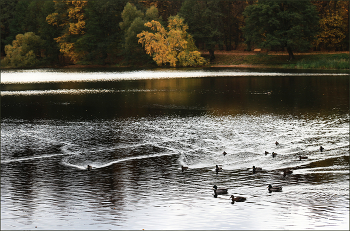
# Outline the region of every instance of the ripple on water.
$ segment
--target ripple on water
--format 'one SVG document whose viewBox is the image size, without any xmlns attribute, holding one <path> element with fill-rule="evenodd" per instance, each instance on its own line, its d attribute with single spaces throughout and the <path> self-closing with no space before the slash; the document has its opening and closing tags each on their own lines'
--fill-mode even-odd
<svg viewBox="0 0 350 231">
<path fill-rule="evenodd" d="M 170 117 L 119 119 L 107 121 L 72 122 L 42 121 L 38 123 L 21 122 L 20 130 L 17 124 L 2 122 L 1 146 L 2 156 L 1 170 L 2 181 L 2 208 L 9 212 L 2 220 L 8 224 L 17 217 L 20 221 L 17 228 L 27 228 L 33 223 L 27 218 L 42 219 L 33 212 L 53 214 L 43 226 L 56 223 L 69 222 L 61 228 L 78 228 L 69 221 L 81 220 L 84 227 L 121 228 L 150 228 L 199 229 L 205 226 L 209 229 L 234 228 L 258 229 L 262 227 L 278 229 L 287 227 L 293 229 L 319 227 L 330 227 L 348 219 L 348 173 L 349 168 L 348 139 L 342 123 L 332 123 L 332 129 L 324 129 L 324 134 L 312 128 L 315 124 L 328 126 L 329 121 L 318 118 L 313 121 L 296 118 L 263 115 L 213 116 L 208 115 L 196 117 Z M 228 188 L 228 194 L 214 198 L 212 188 L 214 184 Z M 247 197 L 247 202 L 230 204 L 230 194 Z M 267 184 L 284 186 L 282 192 L 268 193 Z M 294 173 L 285 177 L 280 170 L 288 166 Z M 264 168 L 263 172 L 252 174 L 252 165 Z M 224 170 L 217 174 L 214 169 L 216 164 L 221 165 Z M 309 155 L 307 160 L 297 160 L 300 153 Z M 278 152 L 278 156 L 265 155 L 263 151 Z M 324 153 L 318 150 L 321 141 L 325 148 Z M 95 167 L 90 171 L 85 170 L 87 163 Z M 189 166 L 187 170 L 181 172 L 181 165 Z M 19 203 L 25 210 L 17 212 Z M 280 142 L 280 146 L 275 145 L 276 140 Z M 228 154 L 223 157 L 223 150 Z M 260 135 L 263 130 L 265 135 Z"/>
</svg>

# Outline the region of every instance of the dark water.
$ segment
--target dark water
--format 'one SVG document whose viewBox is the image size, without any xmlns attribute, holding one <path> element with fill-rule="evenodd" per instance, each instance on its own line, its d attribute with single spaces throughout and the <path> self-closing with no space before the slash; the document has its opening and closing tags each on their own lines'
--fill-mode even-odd
<svg viewBox="0 0 350 231">
<path fill-rule="evenodd" d="M 213 69 L 199 70 L 79 71 L 74 70 L 1 71 L 1 229 L 232 229 L 349 229 L 349 76 L 343 72 L 297 72 L 252 70 Z M 228 188 L 228 194 L 214 198 L 212 188 L 213 184 Z M 231 194 L 247 197 L 246 202 L 231 204 L 229 199 Z M 282 192 L 268 192 L 267 184 L 284 186 Z M 252 174 L 252 165 L 262 167 L 264 171 Z M 281 171 L 285 167 L 293 170 L 293 174 L 284 176 Z M 216 174 L 214 165 L 222 165 L 223 171 Z M 263 151 L 276 152 L 278 156 L 265 155 Z M 299 155 L 308 156 L 306 160 L 299 160 Z M 181 165 L 188 166 L 187 170 L 181 172 Z M 90 172 L 86 170 L 87 165 L 94 167 Z M 326 149 L 322 152 L 318 151 L 321 145 Z"/>
</svg>

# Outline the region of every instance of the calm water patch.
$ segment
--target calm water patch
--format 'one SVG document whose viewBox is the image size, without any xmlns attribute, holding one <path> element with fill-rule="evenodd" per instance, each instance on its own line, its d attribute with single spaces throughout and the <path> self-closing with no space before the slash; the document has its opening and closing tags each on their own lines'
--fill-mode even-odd
<svg viewBox="0 0 350 231">
<path fill-rule="evenodd" d="M 346 73 L 335 73 L 263 71 L 222 69 L 165 71 L 161 70 L 117 71 L 67 71 L 49 70 L 10 71 L 2 72 L 1 95 L 1 229 L 8 229 L 349 229 L 349 79 Z M 228 188 L 228 194 L 214 198 L 212 188 L 214 184 Z M 230 195 L 247 197 L 246 202 L 230 204 Z M 282 192 L 268 192 L 267 184 L 283 186 Z M 264 171 L 252 174 L 252 166 L 262 167 Z M 282 171 L 285 167 L 291 169 L 294 173 L 284 176 Z M 223 171 L 216 174 L 215 165 L 222 165 Z M 326 149 L 322 152 L 318 149 L 321 145 Z M 88 171 L 86 166 L 91 164 L 92 170 Z M 189 168 L 182 172 L 181 165 Z M 271 152 L 276 152 L 277 156 L 273 158 Z M 309 158 L 300 160 L 301 155 Z"/>
</svg>

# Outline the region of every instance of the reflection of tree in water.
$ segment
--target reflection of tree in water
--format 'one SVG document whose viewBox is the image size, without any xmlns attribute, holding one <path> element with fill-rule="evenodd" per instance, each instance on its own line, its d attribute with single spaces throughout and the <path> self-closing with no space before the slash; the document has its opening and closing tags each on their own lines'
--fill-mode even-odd
<svg viewBox="0 0 350 231">
<path fill-rule="evenodd" d="M 16 163 L 14 166 L 1 167 L 2 171 L 5 170 L 12 173 L 11 176 L 6 176 L 1 173 L 2 181 L 6 180 L 9 184 L 7 190 L 9 191 L 8 195 L 12 198 L 11 202 L 18 205 L 10 205 L 18 208 L 18 211 L 21 211 L 23 217 L 28 217 L 29 221 L 27 222 L 32 222 L 31 218 L 35 212 L 37 205 L 35 202 L 38 198 L 37 190 L 35 189 L 37 181 L 36 176 L 37 178 L 37 170 L 36 166 L 31 164 L 25 163 Z"/>
</svg>

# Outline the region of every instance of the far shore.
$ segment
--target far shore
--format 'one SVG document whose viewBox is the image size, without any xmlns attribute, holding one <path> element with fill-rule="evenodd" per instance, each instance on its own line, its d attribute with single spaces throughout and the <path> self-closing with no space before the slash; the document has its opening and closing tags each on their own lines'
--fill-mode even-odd
<svg viewBox="0 0 350 231">
<path fill-rule="evenodd" d="M 235 51 L 215 51 L 215 60 L 209 65 L 210 67 L 245 68 L 262 68 L 295 69 L 316 69 L 339 70 L 349 70 L 349 51 L 338 51 L 340 52 L 333 51 L 329 52 L 321 51 L 316 51 L 299 53 L 295 52 L 294 55 L 295 59 L 291 61 L 288 61 L 288 52 L 284 51 L 264 51 L 259 52 L 234 50 Z M 209 56 L 208 52 L 204 51 L 200 53 L 205 57 Z"/>
<path fill-rule="evenodd" d="M 285 51 L 272 51 L 268 52 L 264 50 L 260 52 L 248 51 L 237 50 L 227 51 L 222 51 L 218 50 L 214 52 L 216 59 L 212 62 L 204 67 L 232 68 L 288 68 L 301 69 L 292 64 L 296 62 L 302 58 L 309 57 L 320 57 L 330 55 L 349 54 L 349 51 L 332 51 L 328 52 L 324 51 L 316 51 L 300 53 L 294 53 L 295 59 L 294 61 L 290 62 L 287 61 L 288 57 L 288 53 Z M 118 66 L 114 65 L 78 65 L 71 65 L 63 66 L 63 68 L 114 68 L 121 67 L 119 68 L 136 67 L 156 67 L 158 66 L 128 65 L 122 65 Z M 209 57 L 209 51 L 200 51 L 203 57 Z M 307 68 L 310 69 L 333 69 L 331 68 Z M 337 70 L 339 68 L 333 68 Z M 275 61 L 277 58 L 277 62 Z"/>
<path fill-rule="evenodd" d="M 295 59 L 289 62 L 288 59 L 288 53 L 285 51 L 269 51 L 269 52 L 262 50 L 261 52 L 237 50 L 227 51 L 216 50 L 214 53 L 215 57 L 214 61 L 202 67 L 234 68 L 261 68 L 294 69 L 316 69 L 339 70 L 349 70 L 349 51 L 316 51 L 300 53 L 294 53 Z M 116 64 L 108 64 L 104 65 L 90 64 L 71 64 L 60 66 L 61 65 L 35 67 L 38 68 L 52 68 L 75 69 L 100 69 L 107 68 L 105 69 L 114 68 L 151 68 L 153 67 L 162 68 L 155 65 L 151 65 L 135 64 L 131 65 L 126 63 L 118 63 Z M 200 51 L 203 57 L 208 58 L 209 56 L 209 51 Z M 2 70 L 19 69 L 32 69 L 34 68 L 15 68 L 1 67 Z M 329 66 L 326 63 L 335 62 L 342 62 L 341 65 Z M 315 65 L 314 64 L 321 61 L 326 64 L 323 66 L 319 64 Z M 168 68 L 166 65 L 162 67 Z M 307 65 L 304 65 L 306 61 Z"/>
</svg>

